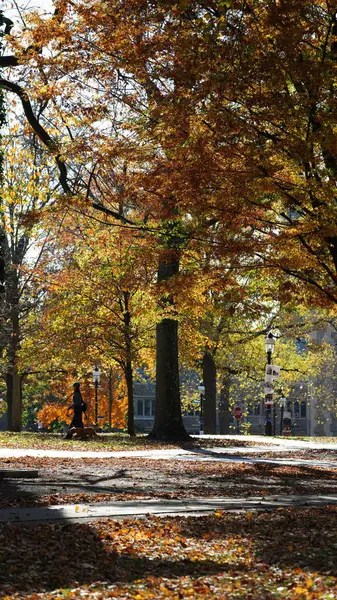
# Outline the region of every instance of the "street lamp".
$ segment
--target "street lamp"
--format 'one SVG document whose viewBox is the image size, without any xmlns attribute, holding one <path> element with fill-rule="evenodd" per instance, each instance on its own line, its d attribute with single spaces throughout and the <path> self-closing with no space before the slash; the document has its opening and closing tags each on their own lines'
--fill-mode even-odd
<svg viewBox="0 0 337 600">
<path fill-rule="evenodd" d="M 98 367 L 96 366 L 93 372 L 93 380 L 95 384 L 95 427 L 99 426 L 98 425 L 98 388 L 101 374 Z"/>
<path fill-rule="evenodd" d="M 275 345 L 275 338 L 271 331 L 270 333 L 269 331 L 265 339 L 265 345 L 267 356 L 267 363 L 270 364 L 271 364 L 271 354 L 273 353 Z"/>
<path fill-rule="evenodd" d="M 205 389 L 205 387 L 202 380 L 199 384 L 198 386 L 198 390 L 200 394 L 200 435 L 202 435 L 204 433 L 203 428 L 204 425 L 203 420 L 203 404 Z"/>
<path fill-rule="evenodd" d="M 267 364 L 271 366 L 271 356 L 274 350 L 275 344 L 275 338 L 270 331 L 265 338 L 265 346 L 267 357 Z M 267 404 L 266 409 L 265 434 L 265 435 L 270 436 L 272 435 L 271 410 L 271 404 Z M 270 403 L 273 399 L 272 390 L 272 386 L 270 387 L 271 391 L 269 395 L 270 400 L 269 401 Z"/>
</svg>

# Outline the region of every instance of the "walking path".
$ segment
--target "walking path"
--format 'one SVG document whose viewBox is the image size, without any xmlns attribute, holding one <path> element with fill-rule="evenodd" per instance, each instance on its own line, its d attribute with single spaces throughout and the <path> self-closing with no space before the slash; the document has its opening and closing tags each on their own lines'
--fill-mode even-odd
<svg viewBox="0 0 337 600">
<path fill-rule="evenodd" d="M 232 441 L 237 439 L 238 445 L 230 447 L 200 448 L 187 449 L 177 448 L 146 450 L 120 451 L 35 450 L 35 449 L 0 448 L 0 458 L 18 457 L 42 457 L 79 459 L 84 458 L 144 458 L 156 460 L 184 460 L 261 463 L 310 467 L 337 468 L 337 443 L 323 443 L 256 436 L 227 436 Z M 207 514 L 219 510 L 252 510 L 259 509 L 268 510 L 283 506 L 323 506 L 330 505 L 337 506 L 337 495 L 304 496 L 283 495 L 275 496 L 240 498 L 219 497 L 215 498 L 194 498 L 179 500 L 142 500 L 107 503 L 56 505 L 27 508 L 12 508 L 0 509 L 0 522 L 13 522 L 22 523 L 89 520 L 101 518 L 112 518 L 119 519 L 129 517 L 139 518 L 148 515 L 178 515 Z M 305 460 L 294 458 L 268 458 L 258 457 L 261 452 L 276 453 L 294 453 L 303 449 L 308 450 L 323 449 L 329 451 L 332 455 L 336 454 L 336 461 L 318 460 Z M 10 469 L 3 469 L 3 477 L 36 477 L 38 472 Z M 264 444 L 260 446 L 246 446 L 239 445 L 251 441 Z M 216 436 L 200 436 L 205 439 Z M 228 439 L 219 435 L 220 439 Z"/>
<path fill-rule="evenodd" d="M 270 438 L 268 442 L 270 446 L 243 447 L 239 445 L 235 447 L 195 448 L 191 449 L 177 448 L 146 450 L 120 451 L 88 451 L 66 450 L 40 450 L 34 449 L 0 448 L 0 458 L 23 457 L 35 457 L 68 458 L 76 459 L 85 458 L 143 458 L 155 460 L 189 460 L 235 462 L 258 463 L 329 468 L 337 468 L 337 444 L 333 443 L 323 444 L 317 443 L 285 440 Z M 303 449 L 307 450 L 324 449 L 336 456 L 336 461 L 315 459 L 277 458 L 259 458 L 258 456 L 261 452 L 274 453 L 293 453 Z M 249 438 L 241 436 L 231 436 L 231 439 L 236 439 L 240 442 L 250 441 L 266 443 L 266 437 L 250 436 Z"/>
<path fill-rule="evenodd" d="M 202 439 L 221 439 L 236 440 L 240 443 L 250 442 L 267 444 L 271 446 L 278 446 L 277 451 L 281 451 L 285 450 L 288 451 L 302 449 L 326 449 L 337 450 L 337 437 L 336 442 L 332 442 L 328 441 L 320 442 L 311 441 L 311 438 L 306 438 L 306 440 L 301 440 L 290 437 L 276 437 L 270 436 L 248 435 L 250 436 L 236 435 L 223 436 L 217 435 L 204 435 L 199 437 Z M 268 452 L 272 450 L 272 448 L 268 448 Z M 325 439 L 329 440 L 332 438 L 327 438 Z"/>
<path fill-rule="evenodd" d="M 35 522 L 75 521 L 82 520 L 86 521 L 107 518 L 121 519 L 126 518 L 140 518 L 150 515 L 183 515 L 187 516 L 205 514 L 221 510 L 231 511 L 254 510 L 258 509 L 267 510 L 289 506 L 309 506 L 313 507 L 332 506 L 337 506 L 337 495 L 305 496 L 284 495 L 282 496 L 275 496 L 244 498 L 195 498 L 180 500 L 150 500 L 117 502 L 105 504 L 98 503 L 94 504 L 84 504 L 54 505 L 43 507 L 0 509 L 0 522 L 30 523 Z"/>
</svg>

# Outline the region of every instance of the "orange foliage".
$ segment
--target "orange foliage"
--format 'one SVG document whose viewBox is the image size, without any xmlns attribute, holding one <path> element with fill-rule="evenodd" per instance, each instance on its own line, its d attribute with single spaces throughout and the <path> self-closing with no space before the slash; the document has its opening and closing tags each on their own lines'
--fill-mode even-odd
<svg viewBox="0 0 337 600">
<path fill-rule="evenodd" d="M 61 381 L 53 384 L 52 389 L 57 396 L 63 396 L 65 399 L 53 402 L 47 401 L 36 415 L 44 427 L 50 427 L 51 423 L 57 419 L 60 422 L 64 421 L 69 424 L 73 412 L 67 410 L 72 401 L 72 384 L 74 379 L 69 380 L 69 376 Z M 119 378 L 115 371 L 112 378 L 112 427 L 122 429 L 126 427 L 127 400 L 127 392 L 124 380 Z M 98 414 L 101 417 L 98 422 L 99 427 L 104 427 L 109 425 L 109 378 L 102 374 L 100 385 L 98 389 Z M 80 380 L 82 396 L 87 405 L 86 415 L 88 424 L 94 424 L 95 420 L 95 389 L 91 379 L 88 377 Z"/>
</svg>

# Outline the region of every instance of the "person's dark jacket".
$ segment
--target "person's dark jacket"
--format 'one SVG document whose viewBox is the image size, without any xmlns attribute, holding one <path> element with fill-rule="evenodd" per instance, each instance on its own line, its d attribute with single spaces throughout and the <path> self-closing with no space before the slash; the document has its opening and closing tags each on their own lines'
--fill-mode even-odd
<svg viewBox="0 0 337 600">
<path fill-rule="evenodd" d="M 83 399 L 80 390 L 75 390 L 73 394 L 73 404 L 74 408 L 81 408 L 83 403 Z"/>
<path fill-rule="evenodd" d="M 83 422 L 82 418 L 83 408 L 83 399 L 80 390 L 76 389 L 73 394 L 73 401 L 68 410 L 72 408 L 74 412 L 74 414 L 71 422 L 69 428 L 74 427 L 79 427 L 83 428 Z"/>
</svg>

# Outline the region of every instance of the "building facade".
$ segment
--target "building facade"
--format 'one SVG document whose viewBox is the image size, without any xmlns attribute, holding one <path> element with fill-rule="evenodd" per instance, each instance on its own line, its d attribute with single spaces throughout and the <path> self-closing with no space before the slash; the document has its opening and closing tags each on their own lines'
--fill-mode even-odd
<svg viewBox="0 0 337 600">
<path fill-rule="evenodd" d="M 134 383 L 135 422 L 135 426 L 136 432 L 140 433 L 142 432 L 147 433 L 151 431 L 153 426 L 155 413 L 155 384 L 151 382 Z M 198 434 L 200 431 L 200 418 L 199 411 L 190 411 L 189 413 L 183 414 L 183 420 L 186 431 L 191 434 Z"/>
<path fill-rule="evenodd" d="M 310 393 L 309 383 L 299 383 L 294 386 L 286 400 L 286 405 L 284 415 L 289 415 L 291 422 L 291 434 L 295 436 L 337 436 L 337 417 L 330 413 L 322 416 L 322 412 L 314 395 Z M 136 382 L 134 388 L 135 416 L 135 428 L 138 433 L 149 433 L 153 426 L 155 414 L 155 384 L 151 382 Z M 242 433 L 246 432 L 255 435 L 263 435 L 265 431 L 265 415 L 260 413 L 260 406 L 246 410 L 243 400 L 237 404 L 241 405 L 243 416 L 239 423 L 230 414 L 230 433 Z M 183 420 L 186 430 L 191 434 L 198 434 L 200 430 L 200 414 L 198 410 L 183 413 Z M 275 435 L 280 435 L 281 431 L 280 407 L 276 406 L 275 413 L 271 410 L 271 419 Z M 220 420 L 217 414 L 217 423 Z M 219 431 L 219 424 L 217 430 Z"/>
</svg>

